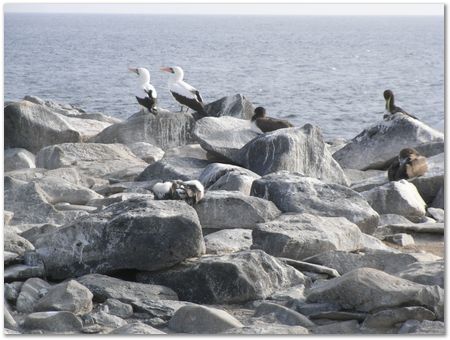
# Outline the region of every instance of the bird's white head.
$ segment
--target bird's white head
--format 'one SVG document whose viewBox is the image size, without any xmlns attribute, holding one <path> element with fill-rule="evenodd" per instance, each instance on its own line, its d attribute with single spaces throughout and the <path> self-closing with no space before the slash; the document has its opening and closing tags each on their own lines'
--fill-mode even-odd
<svg viewBox="0 0 450 340">
<path fill-rule="evenodd" d="M 172 74 L 172 77 L 174 81 L 179 81 L 183 80 L 184 76 L 184 72 L 182 68 L 178 66 L 175 66 L 171 67 L 165 67 L 161 68 L 161 71 L 167 72 Z"/>
<path fill-rule="evenodd" d="M 139 78 L 141 85 L 142 85 L 146 84 L 150 82 L 150 75 L 149 71 L 145 68 L 140 67 L 138 68 L 129 68 L 129 71 L 135 73 L 139 76 Z"/>
</svg>

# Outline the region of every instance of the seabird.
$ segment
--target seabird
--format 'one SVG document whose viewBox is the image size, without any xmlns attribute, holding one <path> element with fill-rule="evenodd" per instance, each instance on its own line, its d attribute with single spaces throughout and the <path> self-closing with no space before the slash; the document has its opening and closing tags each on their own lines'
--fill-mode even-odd
<svg viewBox="0 0 450 340">
<path fill-rule="evenodd" d="M 266 109 L 262 107 L 258 107 L 254 110 L 254 114 L 251 120 L 260 130 L 264 132 L 268 132 L 284 128 L 294 127 L 291 123 L 285 120 L 278 119 L 269 117 L 266 116 Z"/>
<path fill-rule="evenodd" d="M 204 196 L 204 188 L 202 184 L 197 180 L 183 181 L 179 180 L 170 181 L 161 183 L 157 183 L 153 186 L 152 190 L 157 200 L 182 200 L 186 201 L 189 205 L 193 205 L 198 203 Z"/>
<path fill-rule="evenodd" d="M 161 71 L 172 73 L 171 77 L 170 77 L 168 82 L 169 90 L 176 101 L 181 104 L 181 113 L 183 110 L 183 106 L 187 107 L 187 112 L 190 108 L 203 116 L 207 116 L 204 106 L 203 100 L 198 90 L 193 87 L 187 83 L 183 81 L 184 76 L 184 72 L 182 68 L 177 66 L 172 67 L 167 67 L 161 68 Z"/>
<path fill-rule="evenodd" d="M 138 68 L 129 68 L 129 71 L 135 73 L 139 76 L 140 85 L 139 86 L 140 90 L 142 90 L 144 98 L 139 98 L 141 97 L 135 96 L 139 104 L 155 115 L 157 114 L 157 110 L 156 106 L 157 100 L 157 93 L 154 87 L 150 83 L 150 75 L 149 71 L 145 68 L 140 67 Z"/>
<path fill-rule="evenodd" d="M 403 179 L 408 179 L 424 175 L 427 171 L 428 167 L 426 158 L 418 153 L 415 149 L 411 148 L 406 148 L 401 150 L 398 157 L 393 161 L 388 169 L 388 179 L 391 181 L 395 181 Z"/>
<path fill-rule="evenodd" d="M 394 95 L 392 91 L 390 90 L 385 90 L 383 94 L 384 97 L 386 102 L 386 106 L 385 106 L 387 113 L 387 115 L 392 114 L 398 113 L 399 112 L 409 116 L 412 118 L 419 120 L 418 118 L 411 114 L 410 114 L 402 109 L 402 108 L 395 106 L 394 101 Z"/>
</svg>

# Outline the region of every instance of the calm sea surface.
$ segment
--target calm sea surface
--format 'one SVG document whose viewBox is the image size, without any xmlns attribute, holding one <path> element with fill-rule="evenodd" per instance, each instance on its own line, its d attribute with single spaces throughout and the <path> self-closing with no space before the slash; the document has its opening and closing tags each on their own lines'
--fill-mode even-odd
<svg viewBox="0 0 450 340">
<path fill-rule="evenodd" d="M 137 81 L 135 75 L 127 71 L 127 66 L 143 66 L 150 70 L 153 83 L 159 93 L 159 106 L 175 110 L 179 109 L 167 90 L 167 74 L 159 71 L 159 67 L 179 65 L 185 69 L 185 80 L 200 90 L 205 101 L 210 102 L 227 95 L 242 93 L 255 104 L 265 106 L 270 115 L 289 119 L 296 125 L 311 123 L 320 126 L 326 138 L 340 137 L 351 138 L 373 122 L 381 119 L 384 108 L 383 90 L 390 88 L 396 95 L 397 105 L 414 114 L 428 124 L 440 130 L 444 130 L 444 17 L 353 17 L 197 16 L 6 14 L 4 35 L 5 77 L 5 100 L 16 100 L 28 95 L 35 95 L 45 99 L 76 104 L 89 111 L 98 111 L 124 119 L 139 110 L 134 97 Z"/>
</svg>

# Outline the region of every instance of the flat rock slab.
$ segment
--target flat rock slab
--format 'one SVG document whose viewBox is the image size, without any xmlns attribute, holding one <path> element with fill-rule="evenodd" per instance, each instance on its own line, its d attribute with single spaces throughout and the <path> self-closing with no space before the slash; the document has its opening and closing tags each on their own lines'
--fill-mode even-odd
<svg viewBox="0 0 450 340">
<path fill-rule="evenodd" d="M 155 328 L 145 324 L 141 322 L 136 322 L 134 323 L 128 324 L 121 327 L 117 328 L 107 334 L 122 335 L 141 335 L 152 334 L 156 335 L 167 334 Z"/>
<path fill-rule="evenodd" d="M 35 155 L 25 149 L 21 148 L 13 148 L 4 150 L 4 172 L 20 169 L 27 168 L 36 168 L 35 161 Z"/>
<path fill-rule="evenodd" d="M 407 306 L 423 306 L 433 311 L 439 318 L 443 316 L 443 290 L 437 286 L 426 286 L 402 279 L 372 268 L 360 268 L 349 272 L 338 278 L 332 279 L 322 284 L 315 286 L 307 293 L 307 302 L 326 302 L 339 305 L 342 309 L 359 311 L 364 312 L 371 312 L 383 309 Z"/>
<path fill-rule="evenodd" d="M 415 147 L 423 143 L 436 142 L 444 142 L 444 134 L 434 129 L 419 121 L 400 113 L 394 115 L 388 120 L 384 120 L 372 126 L 365 129 L 341 149 L 334 153 L 333 156 L 339 163 L 344 168 L 358 169 L 362 170 L 369 169 L 376 169 L 383 165 L 388 160 L 398 155 L 401 149 L 409 147 Z"/>
<path fill-rule="evenodd" d="M 249 250 L 252 243 L 252 231 L 249 229 L 245 229 L 235 228 L 233 229 L 225 229 L 214 232 L 205 236 L 204 238 L 206 250 L 206 254 L 222 254 L 235 252 L 245 250 Z"/>
<path fill-rule="evenodd" d="M 155 299 L 154 300 L 148 299 L 143 300 L 131 302 L 133 309 L 136 313 L 145 313 L 148 317 L 155 318 L 162 320 L 166 322 L 170 320 L 173 316 L 177 310 L 184 306 L 193 305 L 193 304 L 189 302 L 173 300 Z"/>
<path fill-rule="evenodd" d="M 70 312 L 62 311 L 51 311 L 47 312 L 40 312 L 28 314 L 24 320 L 23 327 L 27 329 L 39 329 L 44 331 L 55 332 L 61 332 L 80 331 L 83 326 L 81 320 L 74 314 Z"/>
<path fill-rule="evenodd" d="M 94 294 L 94 298 L 96 301 L 103 302 L 109 299 L 116 299 L 123 302 L 128 303 L 139 301 L 154 300 L 177 300 L 178 298 L 176 294 L 172 289 L 163 286 L 126 281 L 101 274 L 89 274 L 76 278 L 76 280 L 85 286 Z"/>
<path fill-rule="evenodd" d="M 144 142 L 136 142 L 134 143 L 127 144 L 127 145 L 132 152 L 138 157 L 148 163 L 151 164 L 161 159 L 164 155 L 164 151 L 160 148 L 151 144 Z"/>
<path fill-rule="evenodd" d="M 236 328 L 243 327 L 243 324 L 235 318 L 223 310 L 199 305 L 183 306 L 176 311 L 174 315 L 169 322 L 169 328 L 179 333 L 210 334 L 214 334 L 219 333 L 231 328 Z"/>
<path fill-rule="evenodd" d="M 382 186 L 374 188 L 368 191 L 362 192 L 361 195 L 368 201 L 372 208 L 380 214 L 395 214 L 411 218 L 416 218 L 425 216 L 426 210 L 426 204 L 422 198 L 414 185 L 405 180 L 390 182 Z"/>
<path fill-rule="evenodd" d="M 236 303 L 269 297 L 275 291 L 290 286 L 307 283 L 307 279 L 298 271 L 260 250 L 238 252 L 229 255 L 215 256 L 204 256 L 198 259 L 186 261 L 179 265 L 164 271 L 141 273 L 136 277 L 138 281 L 165 285 L 175 290 L 181 300 L 199 303 Z M 193 286 L 192 282 L 197 282 Z"/>
<path fill-rule="evenodd" d="M 441 153 L 427 159 L 428 171 L 422 176 L 417 177 L 410 180 L 416 187 L 421 196 L 427 204 L 431 204 L 435 200 L 438 195 L 439 191 L 444 188 L 445 164 L 445 153 Z"/>
<path fill-rule="evenodd" d="M 333 217 L 345 217 L 350 221 L 354 223 L 365 233 L 372 234 L 378 224 L 379 216 L 377 212 L 371 208 L 368 202 L 358 193 L 344 186 L 337 184 L 327 184 L 317 179 L 309 177 L 305 177 L 300 174 L 282 171 L 277 173 L 267 175 L 253 182 L 251 193 L 254 196 L 264 198 L 274 202 L 277 207 L 283 212 L 289 212 L 308 213 L 314 215 Z"/>
<path fill-rule="evenodd" d="M 341 275 L 351 271 L 355 269 L 364 267 L 377 269 L 393 275 L 399 276 L 396 274 L 409 265 L 416 263 L 422 259 L 411 252 L 411 254 L 403 253 L 393 253 L 389 251 L 381 250 L 366 250 L 358 252 L 334 251 L 328 251 L 305 259 L 304 261 L 336 269 Z"/>
<path fill-rule="evenodd" d="M 39 278 L 30 278 L 23 284 L 19 294 L 16 301 L 16 307 L 17 311 L 24 313 L 29 313 L 33 312 L 37 301 L 47 294 L 48 291 L 51 286 L 49 283 Z"/>
<path fill-rule="evenodd" d="M 351 251 L 359 248 L 361 241 L 361 232 L 357 226 L 344 218 L 338 217 L 322 217 L 304 213 L 305 214 L 284 214 L 273 221 L 259 224 L 257 228 L 253 229 L 252 235 L 253 241 L 252 249 L 262 249 L 270 255 L 298 260 L 302 260 L 308 257 L 330 250 L 346 250 Z"/>
<path fill-rule="evenodd" d="M 281 323 L 286 325 L 295 326 L 301 326 L 307 328 L 311 328 L 315 326 L 315 324 L 305 316 L 293 310 L 281 305 L 269 302 L 263 302 L 256 308 L 254 316 L 257 317 L 268 314 L 274 314 L 275 318 Z"/>
<path fill-rule="evenodd" d="M 115 270 L 123 269 L 156 270 L 172 266 L 188 257 L 197 256 L 204 252 L 204 244 L 201 228 L 195 210 L 184 202 L 176 201 L 156 201 L 146 198 L 136 198 L 111 205 L 98 213 L 80 218 L 75 222 L 64 226 L 36 240 L 35 244 L 37 253 L 43 258 L 48 275 L 53 278 L 58 279 L 74 277 L 90 273 L 105 273 Z"/>
<path fill-rule="evenodd" d="M 199 218 L 201 224 L 203 228 L 225 229 L 230 228 L 254 228 L 259 223 L 269 221 L 275 218 L 281 214 L 275 204 L 270 201 L 260 198 L 252 196 L 248 196 L 240 192 L 228 191 L 208 191 L 200 202 L 194 206 Z"/>
<path fill-rule="evenodd" d="M 254 106 L 246 97 L 241 94 L 236 94 L 231 96 L 227 96 L 205 105 L 205 111 L 207 112 L 208 116 L 215 117 L 230 116 L 238 118 L 250 120 L 254 113 Z"/>
<path fill-rule="evenodd" d="M 177 180 L 190 180 L 197 179 L 205 168 L 210 162 L 206 160 L 188 157 L 165 157 L 160 160 L 146 167 L 144 171 L 142 171 L 136 179 L 136 181 L 147 181 L 156 180 L 160 181 Z"/>
<path fill-rule="evenodd" d="M 222 117 L 206 117 L 197 121 L 193 130 L 194 135 L 203 149 L 212 154 L 227 161 L 233 161 L 241 148 L 260 134 L 256 131 L 252 129 L 251 121 L 227 116 Z"/>
<path fill-rule="evenodd" d="M 307 124 L 300 128 L 293 128 L 281 129 L 268 133 L 262 134 L 245 145 L 234 158 L 235 163 L 239 164 L 244 167 L 262 176 L 274 172 L 285 170 L 291 172 L 299 172 L 307 176 L 317 178 L 329 183 L 334 183 L 348 185 L 349 183 L 343 171 L 337 162 L 334 160 L 325 143 L 319 128 Z"/>
<path fill-rule="evenodd" d="M 221 333 L 221 334 L 244 335 L 277 335 L 275 336 L 284 335 L 299 335 L 310 334 L 307 328 L 300 326 L 292 326 L 273 323 L 264 322 L 260 321 L 256 321 L 249 325 L 247 325 L 241 328 L 233 328 Z"/>
<path fill-rule="evenodd" d="M 398 333 L 401 334 L 415 334 L 438 335 L 442 335 L 446 334 L 444 322 L 440 321 L 432 321 L 426 320 L 422 321 L 416 320 L 408 320 L 403 324 Z"/>
<path fill-rule="evenodd" d="M 425 261 L 412 263 L 403 268 L 395 274 L 400 277 L 414 282 L 426 285 L 438 285 L 443 288 L 444 288 L 445 269 L 444 260 L 438 260 L 436 261 Z"/>
<path fill-rule="evenodd" d="M 380 332 L 387 329 L 393 328 L 396 324 L 404 322 L 408 320 L 417 320 L 421 321 L 426 320 L 430 320 L 432 321 L 436 319 L 436 317 L 434 313 L 428 309 L 423 307 L 417 306 L 411 307 L 403 307 L 384 310 L 370 315 L 363 321 L 362 328 L 374 329 Z"/>
<path fill-rule="evenodd" d="M 128 118 L 126 121 L 111 125 L 89 140 L 90 142 L 99 143 L 119 143 L 128 144 L 138 142 L 145 142 L 158 147 L 164 150 L 194 142 L 191 131 L 195 121 L 191 114 L 176 112 L 171 112 L 161 109 L 156 116 L 147 112 L 141 111 Z"/>
</svg>

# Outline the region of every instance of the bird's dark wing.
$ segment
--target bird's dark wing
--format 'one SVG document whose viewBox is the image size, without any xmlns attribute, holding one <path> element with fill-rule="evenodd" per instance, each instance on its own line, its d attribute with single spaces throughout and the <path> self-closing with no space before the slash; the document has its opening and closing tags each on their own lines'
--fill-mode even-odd
<svg viewBox="0 0 450 340">
<path fill-rule="evenodd" d="M 137 97 L 136 95 L 136 98 L 139 104 L 144 107 L 148 109 L 151 112 L 156 115 L 154 108 L 156 103 L 156 99 L 155 99 L 150 96 L 143 98 Z"/>
<path fill-rule="evenodd" d="M 198 90 L 197 91 L 196 89 L 195 94 L 196 97 L 199 102 L 203 103 L 203 100 Z"/>
<path fill-rule="evenodd" d="M 388 177 L 389 181 L 397 181 L 401 179 L 407 179 L 408 177 L 405 166 L 400 166 L 400 164 L 398 158 L 396 158 L 391 164 L 388 169 Z"/>
<path fill-rule="evenodd" d="M 207 114 L 204 108 L 203 102 L 199 101 L 198 99 L 194 99 L 188 98 L 179 94 L 175 92 L 171 91 L 171 93 L 177 102 L 188 107 L 193 110 L 203 115 L 204 116 L 208 115 Z"/>
<path fill-rule="evenodd" d="M 391 112 L 392 114 L 397 113 L 399 112 L 404 114 L 414 119 L 419 120 L 418 118 L 402 109 L 402 108 L 395 106 L 394 107 L 394 108 L 392 112 Z"/>
<path fill-rule="evenodd" d="M 262 118 L 257 118 L 255 122 L 257 126 L 261 131 L 266 132 L 274 131 L 279 129 L 293 127 L 293 125 L 289 122 L 285 120 L 282 120 L 269 117 L 266 117 Z"/>
</svg>

